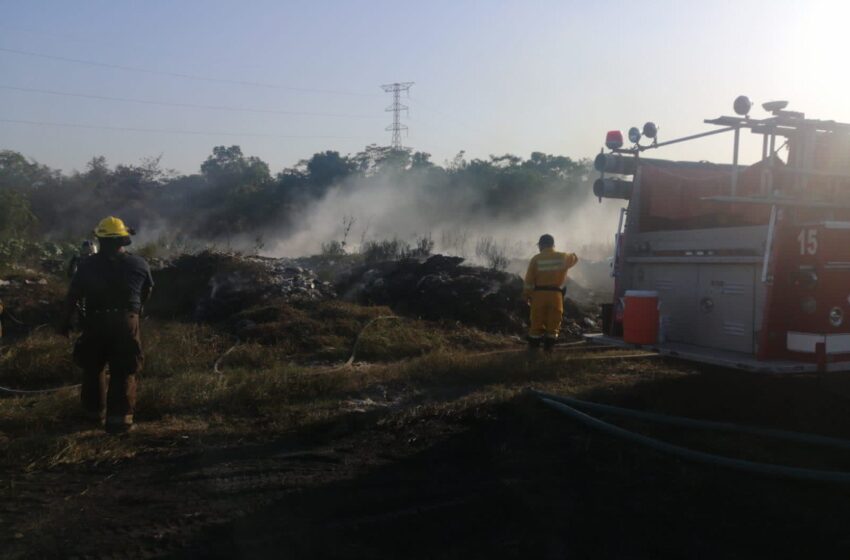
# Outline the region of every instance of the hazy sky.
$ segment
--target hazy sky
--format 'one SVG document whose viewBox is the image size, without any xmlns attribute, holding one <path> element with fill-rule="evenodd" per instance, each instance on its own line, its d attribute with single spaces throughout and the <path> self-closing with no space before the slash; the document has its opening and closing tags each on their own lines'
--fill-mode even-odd
<svg viewBox="0 0 850 560">
<path fill-rule="evenodd" d="M 662 140 L 707 129 L 701 119 L 731 113 L 732 99 L 743 92 L 758 102 L 785 98 L 809 116 L 850 121 L 846 36 L 850 8 L 838 1 L 645 1 L 640 2 L 354 1 L 167 0 L 127 1 L 0 1 L 0 149 L 12 149 L 62 170 L 81 169 L 93 155 L 105 155 L 110 163 L 136 163 L 142 157 L 162 154 L 164 166 L 193 173 L 215 145 L 235 144 L 268 162 L 275 171 L 327 148 L 350 154 L 371 143 L 388 144 L 390 115 L 384 112 L 391 100 L 378 86 L 392 81 L 412 81 L 406 145 L 431 153 L 439 163 L 464 149 L 470 158 L 510 152 L 525 156 L 534 150 L 580 157 L 593 156 L 601 146 L 606 130 L 656 121 Z M 730 160 L 732 138 L 719 138 L 665 150 L 659 157 Z M 755 142 L 745 143 L 753 155 Z"/>
</svg>

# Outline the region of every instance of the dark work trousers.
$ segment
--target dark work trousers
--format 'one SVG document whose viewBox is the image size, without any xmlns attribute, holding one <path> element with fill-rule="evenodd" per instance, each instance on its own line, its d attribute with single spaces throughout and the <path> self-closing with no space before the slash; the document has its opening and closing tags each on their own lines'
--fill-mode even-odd
<svg viewBox="0 0 850 560">
<path fill-rule="evenodd" d="M 83 369 L 81 399 L 84 410 L 92 416 L 103 416 L 105 411 L 108 422 L 132 423 L 136 400 L 136 374 L 141 371 L 144 360 L 141 343 L 138 314 L 123 311 L 97 312 L 90 311 L 85 320 L 82 333 L 75 345 L 74 354 L 75 363 Z M 105 369 L 109 365 L 109 377 L 108 381 Z"/>
</svg>

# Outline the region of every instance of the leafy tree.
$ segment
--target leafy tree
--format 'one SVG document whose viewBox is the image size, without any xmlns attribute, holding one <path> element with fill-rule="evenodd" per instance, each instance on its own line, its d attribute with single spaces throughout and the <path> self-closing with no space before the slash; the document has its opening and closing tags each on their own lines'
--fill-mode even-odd
<svg viewBox="0 0 850 560">
<path fill-rule="evenodd" d="M 431 154 L 424 152 L 414 152 L 411 157 L 411 169 L 431 168 L 435 166 L 430 160 Z"/>
<path fill-rule="evenodd" d="M 356 165 L 357 169 L 365 175 L 369 176 L 377 174 L 383 171 L 395 169 L 406 169 L 410 163 L 410 150 L 406 149 L 397 150 L 391 147 L 372 145 L 367 146 L 363 151 L 356 153 L 352 158 Z"/>
<path fill-rule="evenodd" d="M 41 164 L 26 159 L 22 154 L 9 150 L 1 150 L 0 155 L 0 189 L 9 188 L 20 190 L 25 190 L 39 188 L 57 179 L 58 173 Z"/>
<path fill-rule="evenodd" d="M 0 239 L 5 239 L 22 237 L 30 231 L 37 221 L 36 216 L 31 212 L 29 202 L 25 196 L 18 192 L 8 189 L 0 190 Z"/>
<path fill-rule="evenodd" d="M 217 146 L 201 165 L 199 174 L 179 176 L 160 167 L 160 157 L 142 159 L 139 164 L 110 166 L 102 155 L 91 159 L 83 171 L 64 175 L 8 149 L 0 153 L 0 235 L 8 236 L 39 233 L 51 239 L 67 239 L 89 235 L 94 224 L 107 215 L 119 215 L 143 232 L 146 225 L 166 229 L 171 236 L 184 236 L 215 241 L 237 237 L 247 240 L 266 233 L 283 234 L 314 204 L 336 189 L 345 189 L 356 180 L 366 188 L 372 183 L 406 191 L 402 198 L 424 215 L 442 220 L 448 216 L 505 220 L 522 218 L 554 202 L 575 207 L 591 197 L 585 180 L 590 162 L 533 151 L 527 159 L 513 154 L 492 155 L 487 158 L 467 160 L 463 151 L 442 166 L 433 164 L 430 154 L 370 145 L 350 156 L 330 150 L 319 152 L 272 177 L 267 163 L 256 157 L 246 156 L 239 146 Z"/>
<path fill-rule="evenodd" d="M 333 151 L 326 151 L 326 152 L 314 154 L 306 163 L 307 178 L 310 183 L 316 187 L 325 188 L 329 186 L 337 181 L 346 177 L 355 169 L 355 164 L 349 158 L 340 156 L 339 152 Z"/>
<path fill-rule="evenodd" d="M 236 145 L 230 147 L 220 146 L 214 147 L 213 152 L 201 166 L 201 173 L 212 185 L 232 189 L 251 187 L 257 187 L 269 182 L 271 178 L 268 164 L 256 157 L 245 157 L 240 147 Z"/>
</svg>

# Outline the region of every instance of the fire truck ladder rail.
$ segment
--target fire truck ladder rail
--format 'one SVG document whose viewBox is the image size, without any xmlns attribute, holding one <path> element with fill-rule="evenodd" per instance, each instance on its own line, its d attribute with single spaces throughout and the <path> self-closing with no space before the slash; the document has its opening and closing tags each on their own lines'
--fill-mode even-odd
<svg viewBox="0 0 850 560">
<path fill-rule="evenodd" d="M 717 422 L 702 421 L 619 408 L 540 392 L 532 391 L 545 405 L 574 419 L 589 427 L 610 435 L 686 460 L 699 463 L 720 466 L 751 473 L 803 480 L 825 482 L 850 483 L 850 472 L 813 469 L 749 461 L 690 449 L 627 430 L 599 419 L 574 408 L 570 404 L 591 410 L 685 427 L 722 431 L 731 431 L 846 449 L 850 448 L 850 441 L 809 434 L 767 429 Z"/>
<path fill-rule="evenodd" d="M 654 142 L 651 144 L 643 146 L 638 146 L 634 148 L 617 149 L 611 150 L 615 153 L 636 154 L 651 149 L 655 149 L 679 143 L 719 134 L 727 132 L 739 130 L 740 126 L 727 126 L 723 128 L 690 135 L 661 142 Z"/>
</svg>

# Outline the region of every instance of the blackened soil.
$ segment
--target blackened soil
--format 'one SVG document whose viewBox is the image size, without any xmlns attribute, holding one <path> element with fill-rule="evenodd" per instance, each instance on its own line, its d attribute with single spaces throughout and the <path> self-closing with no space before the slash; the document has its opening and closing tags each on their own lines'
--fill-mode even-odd
<svg viewBox="0 0 850 560">
<path fill-rule="evenodd" d="M 293 495 L 240 520 L 205 534 L 191 549 L 192 556 L 210 558 L 640 558 L 761 558 L 844 557 L 850 550 L 850 490 L 834 486 L 755 477 L 722 470 L 689 465 L 585 431 L 529 398 L 502 408 L 493 419 L 478 422 L 420 452 L 349 479 Z"/>
<path fill-rule="evenodd" d="M 23 520 L 16 526 L 23 532 L 6 552 L 13 557 L 147 558 L 618 558 L 846 558 L 850 549 L 850 488 L 761 477 L 689 464 L 588 431 L 528 396 L 460 418 L 432 417 L 408 425 L 384 422 L 319 443 L 281 442 L 260 446 L 220 449 L 194 456 L 140 460 L 117 469 L 45 473 L 40 483 L 56 490 L 66 479 L 75 481 L 66 498 L 50 500 L 50 511 L 32 523 L 33 533 L 25 532 Z M 17 489 L 36 509 L 40 506 L 35 480 Z"/>
</svg>

